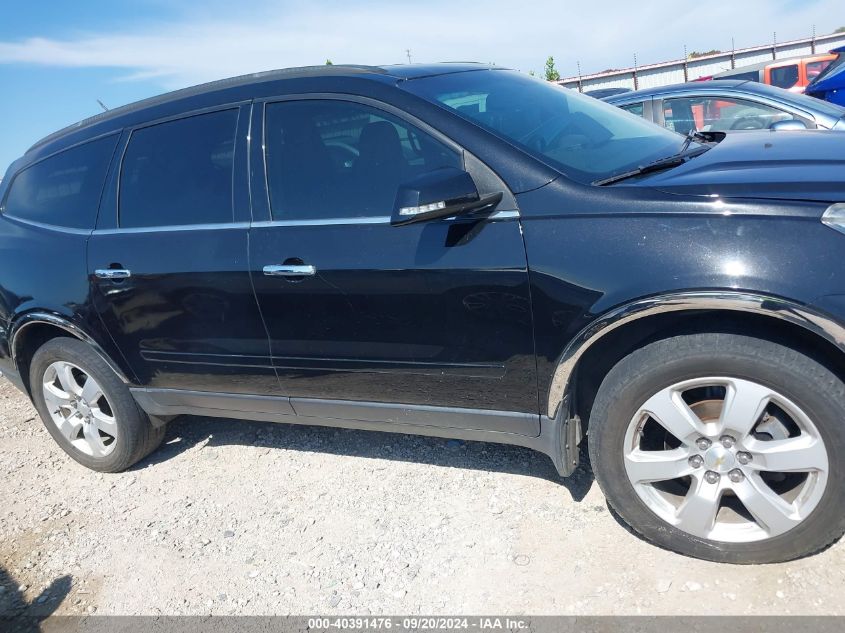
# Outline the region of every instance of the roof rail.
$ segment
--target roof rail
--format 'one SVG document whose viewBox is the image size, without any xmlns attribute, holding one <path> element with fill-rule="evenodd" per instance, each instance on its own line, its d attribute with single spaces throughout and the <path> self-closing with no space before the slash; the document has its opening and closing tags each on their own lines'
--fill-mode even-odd
<svg viewBox="0 0 845 633">
<path fill-rule="evenodd" d="M 320 65 L 270 70 L 217 80 L 161 94 L 103 112 L 74 123 L 46 136 L 35 143 L 27 150 L 27 154 L 46 144 L 70 133 L 100 122 L 115 118 L 122 115 L 183 98 L 207 93 L 227 88 L 280 79 L 325 75 L 363 74 L 371 73 L 386 74 L 385 70 L 379 67 L 358 65 Z"/>
</svg>

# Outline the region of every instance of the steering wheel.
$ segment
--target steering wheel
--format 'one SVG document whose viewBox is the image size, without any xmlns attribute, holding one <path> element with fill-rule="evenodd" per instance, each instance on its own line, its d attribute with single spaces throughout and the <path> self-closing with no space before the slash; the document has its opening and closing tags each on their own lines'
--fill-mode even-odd
<svg viewBox="0 0 845 633">
<path fill-rule="evenodd" d="M 763 121 L 758 117 L 744 117 L 739 119 L 731 125 L 730 130 L 752 130 L 763 129 L 765 126 Z"/>
<path fill-rule="evenodd" d="M 528 132 L 519 137 L 519 142 L 541 151 L 552 143 L 546 143 L 541 134 L 539 133 L 553 123 L 561 119 L 568 118 L 570 114 L 557 114 L 543 122 Z M 555 138 L 561 134 L 559 132 Z"/>
</svg>

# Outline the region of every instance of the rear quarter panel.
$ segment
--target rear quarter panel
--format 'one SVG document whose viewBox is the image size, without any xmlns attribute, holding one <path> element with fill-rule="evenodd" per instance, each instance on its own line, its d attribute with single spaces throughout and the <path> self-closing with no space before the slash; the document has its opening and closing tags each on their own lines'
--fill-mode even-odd
<svg viewBox="0 0 845 633">
<path fill-rule="evenodd" d="M 31 313 L 44 312 L 66 319 L 88 334 L 116 361 L 122 361 L 108 334 L 103 331 L 100 320 L 91 308 L 86 262 L 86 247 L 90 231 L 48 227 L 0 215 L 0 315 L 5 333 L 0 351 L 0 362 L 9 370 L 15 369 L 10 357 L 9 340 L 17 325 Z"/>
</svg>

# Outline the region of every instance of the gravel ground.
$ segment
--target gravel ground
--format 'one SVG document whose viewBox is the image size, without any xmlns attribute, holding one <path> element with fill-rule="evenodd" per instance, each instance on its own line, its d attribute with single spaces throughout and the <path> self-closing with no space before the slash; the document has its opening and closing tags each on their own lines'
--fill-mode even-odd
<svg viewBox="0 0 845 633">
<path fill-rule="evenodd" d="M 787 564 L 745 567 L 711 564 L 663 551 L 637 538 L 615 519 L 586 467 L 566 481 L 557 476 L 548 458 L 525 449 L 400 435 L 186 417 L 171 422 L 163 448 L 130 471 L 119 475 L 100 475 L 75 464 L 53 443 L 27 399 L 3 380 L 0 396 L 0 614 L 377 614 L 844 614 L 845 548 L 841 543 L 816 556 Z"/>
</svg>

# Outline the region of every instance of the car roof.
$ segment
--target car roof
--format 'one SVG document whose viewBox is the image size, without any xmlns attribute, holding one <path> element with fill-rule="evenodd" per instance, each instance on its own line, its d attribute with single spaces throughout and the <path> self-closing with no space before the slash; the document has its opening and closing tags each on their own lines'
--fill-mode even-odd
<svg viewBox="0 0 845 633">
<path fill-rule="evenodd" d="M 749 72 L 759 71 L 768 68 L 776 68 L 791 65 L 796 65 L 803 62 L 809 62 L 819 60 L 829 56 L 833 51 L 828 52 L 823 52 L 807 55 L 800 55 L 768 60 L 752 64 L 744 65 L 715 74 L 714 77 L 718 79 L 723 77 L 727 79 L 735 75 L 743 74 Z"/>
<path fill-rule="evenodd" d="M 475 62 L 455 61 L 453 62 L 443 62 L 428 64 L 408 64 L 386 65 L 379 66 L 378 69 L 382 71 L 387 75 L 395 78 L 409 80 L 454 73 L 491 69 L 507 70 L 507 68 L 490 64 Z"/>
<path fill-rule="evenodd" d="M 612 103 L 618 100 L 631 101 L 635 101 L 639 98 L 650 97 L 670 93 L 707 89 L 709 90 L 726 89 L 737 89 L 750 83 L 752 84 L 763 85 L 756 82 L 752 82 L 748 80 L 710 80 L 706 81 L 697 81 L 636 90 L 606 97 L 604 100 Z"/>
<path fill-rule="evenodd" d="M 683 83 L 639 90 L 603 98 L 603 100 L 612 104 L 625 104 L 645 99 L 675 94 L 709 94 L 722 92 L 732 95 L 756 95 L 763 98 L 806 110 L 821 112 L 836 118 L 841 118 L 845 110 L 841 107 L 800 93 L 796 93 L 773 86 L 750 80 L 709 80 Z"/>
<path fill-rule="evenodd" d="M 445 74 L 489 69 L 494 67 L 488 64 L 467 62 L 444 62 L 435 64 L 414 64 L 377 66 L 329 64 L 325 65 L 287 68 L 253 73 L 209 82 L 161 94 L 100 113 L 59 130 L 39 140 L 27 150 L 28 154 L 75 132 L 109 121 L 115 121 L 127 115 L 140 112 L 157 106 L 206 95 L 228 91 L 246 86 L 297 79 L 322 77 L 357 78 L 385 81 L 404 81 Z"/>
<path fill-rule="evenodd" d="M 773 68 L 777 68 L 785 66 L 794 65 L 801 63 L 810 63 L 824 60 L 831 57 L 835 53 L 831 52 L 822 52 L 820 53 L 792 58 L 787 58 L 774 60 L 768 63 L 766 67 Z"/>
</svg>

